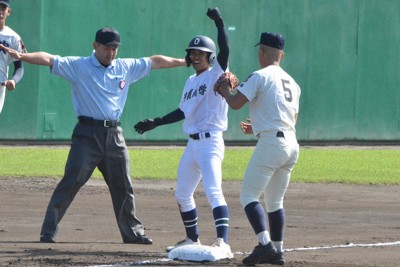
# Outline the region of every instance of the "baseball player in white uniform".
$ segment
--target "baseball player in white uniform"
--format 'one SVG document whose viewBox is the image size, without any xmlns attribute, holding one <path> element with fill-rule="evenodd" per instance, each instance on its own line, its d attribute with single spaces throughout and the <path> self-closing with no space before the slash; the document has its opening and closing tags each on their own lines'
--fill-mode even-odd
<svg viewBox="0 0 400 267">
<path fill-rule="evenodd" d="M 22 79 L 24 71 L 22 62 L 19 60 L 15 60 L 7 53 L 3 51 L 0 51 L 0 112 L 1 114 L 5 101 L 6 89 L 11 91 L 15 89 L 17 83 Z M 25 53 L 26 51 L 25 47 L 19 35 L 14 31 L 10 27 L 6 26 L 6 21 L 7 17 L 11 14 L 11 10 L 9 0 L 0 1 L 0 43 L 5 46 L 11 48 L 20 52 L 21 53 Z M 14 64 L 14 71 L 12 79 L 8 80 L 9 65 L 13 62 Z"/>
<path fill-rule="evenodd" d="M 215 86 L 215 91 L 223 95 L 231 108 L 239 109 L 249 102 L 250 116 L 249 122 L 241 122 L 242 131 L 247 134 L 253 133 L 258 139 L 256 147 L 246 170 L 242 185 L 240 200 L 250 223 L 257 237 L 258 244 L 250 255 L 242 260 L 245 265 L 251 265 L 265 263 L 280 265 L 284 264 L 282 250 L 284 234 L 285 214 L 283 207 L 283 199 L 290 180 L 290 175 L 299 157 L 299 147 L 296 137 L 295 126 L 299 109 L 300 88 L 293 78 L 279 66 L 284 54 L 283 51 L 285 42 L 283 36 L 277 33 L 263 32 L 260 39 L 258 56 L 261 69 L 252 73 L 237 89 L 237 94 L 232 94 L 229 80 L 220 79 Z M 267 215 L 259 201 L 263 194 Z M 269 233 L 267 229 L 267 216 L 269 225 Z"/>
<path fill-rule="evenodd" d="M 189 136 L 188 143 L 180 162 L 177 175 L 177 186 L 175 195 L 186 232 L 186 238 L 174 245 L 167 248 L 168 252 L 178 247 L 186 245 L 200 244 L 198 226 L 198 214 L 193 194 L 201 179 L 206 196 L 213 210 L 213 215 L 217 234 L 217 238 L 213 245 L 222 249 L 230 255 L 230 247 L 228 243 L 228 229 L 229 221 L 228 208 L 222 190 L 222 176 L 221 165 L 223 160 L 225 147 L 222 133 L 227 130 L 227 116 L 228 106 L 224 99 L 214 93 L 213 88 L 215 82 L 228 68 L 228 61 L 229 49 L 226 31 L 218 8 L 208 9 L 207 15 L 214 20 L 218 30 L 218 44 L 220 50 L 216 58 L 216 48 L 214 42 L 207 36 L 196 36 L 191 40 L 187 49 L 187 62 L 192 65 L 196 73 L 188 78 L 184 87 L 179 108 L 165 116 L 141 121 L 135 125 L 135 130 L 141 134 L 158 126 L 184 120 L 183 127 L 183 132 Z"/>
</svg>

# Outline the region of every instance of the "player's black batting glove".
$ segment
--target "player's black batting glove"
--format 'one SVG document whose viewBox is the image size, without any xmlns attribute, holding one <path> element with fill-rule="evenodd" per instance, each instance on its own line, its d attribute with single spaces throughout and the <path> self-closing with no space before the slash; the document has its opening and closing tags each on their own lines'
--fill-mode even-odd
<svg viewBox="0 0 400 267">
<path fill-rule="evenodd" d="M 215 21 L 215 25 L 218 27 L 224 26 L 220 11 L 219 11 L 218 7 L 213 7 L 215 8 L 208 8 L 207 15 L 209 18 Z"/>
<path fill-rule="evenodd" d="M 137 133 L 142 134 L 157 127 L 157 126 L 154 120 L 152 119 L 147 119 L 140 121 L 134 125 L 134 128 Z"/>
<path fill-rule="evenodd" d="M 219 7 L 215 7 L 213 8 L 208 8 L 207 15 L 209 17 L 213 20 L 215 21 L 216 20 L 221 19 L 221 14 L 218 8 Z"/>
<path fill-rule="evenodd" d="M 192 63 L 191 59 L 190 58 L 190 51 L 188 51 L 185 57 L 185 62 L 186 60 L 187 67 L 190 67 Z"/>
</svg>

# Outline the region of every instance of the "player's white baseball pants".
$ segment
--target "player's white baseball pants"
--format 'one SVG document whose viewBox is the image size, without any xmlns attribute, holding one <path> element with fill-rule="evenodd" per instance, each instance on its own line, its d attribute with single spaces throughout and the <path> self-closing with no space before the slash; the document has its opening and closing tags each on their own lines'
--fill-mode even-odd
<svg viewBox="0 0 400 267">
<path fill-rule="evenodd" d="M 222 174 L 221 165 L 223 160 L 225 147 L 222 132 L 211 132 L 210 138 L 205 138 L 198 140 L 189 139 L 185 150 L 183 154 L 178 168 L 177 181 L 177 187 L 175 195 L 177 201 L 180 207 L 180 212 L 186 212 L 192 210 L 196 207 L 193 196 L 193 194 L 201 179 L 207 199 L 213 209 L 216 207 L 227 205 L 222 192 Z"/>
<path fill-rule="evenodd" d="M 240 200 L 243 207 L 245 207 L 250 203 L 259 201 L 260 197 L 263 193 L 267 212 L 272 212 L 283 208 L 283 199 L 290 180 L 291 172 L 298 159 L 299 153 L 299 146 L 294 132 L 284 132 L 284 137 L 277 137 L 277 132 L 262 132 L 260 136 L 247 168 L 245 174 L 242 184 L 242 188 L 240 196 Z"/>
<path fill-rule="evenodd" d="M 6 88 L 4 85 L 2 86 L 0 86 L 0 112 L 1 114 L 4 104 L 5 100 Z"/>
</svg>

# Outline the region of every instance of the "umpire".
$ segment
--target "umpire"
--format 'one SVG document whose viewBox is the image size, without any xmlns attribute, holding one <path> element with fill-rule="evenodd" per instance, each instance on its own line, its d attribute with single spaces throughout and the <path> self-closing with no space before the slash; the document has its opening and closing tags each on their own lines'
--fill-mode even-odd
<svg viewBox="0 0 400 267">
<path fill-rule="evenodd" d="M 0 45 L 0 48 L 9 53 L 12 57 L 29 63 L 51 67 L 51 73 L 59 76 L 70 82 L 74 108 L 78 121 L 72 135 L 72 142 L 63 178 L 57 186 L 49 202 L 40 235 L 40 242 L 54 243 L 59 223 L 79 190 L 88 180 L 96 167 L 100 170 L 109 188 L 117 222 L 124 243 L 152 244 L 152 240 L 144 235 L 144 227 L 135 214 L 135 204 L 133 188 L 130 176 L 130 159 L 119 120 L 126 102 L 129 86 L 139 80 L 150 74 L 151 69 L 168 68 L 182 66 L 186 66 L 185 60 L 172 58 L 160 55 L 135 59 L 116 59 L 120 42 L 120 34 L 114 28 L 101 28 L 96 34 L 93 44 L 94 51 L 90 57 L 63 57 L 51 55 L 45 52 L 39 52 L 23 54 Z"/>
</svg>

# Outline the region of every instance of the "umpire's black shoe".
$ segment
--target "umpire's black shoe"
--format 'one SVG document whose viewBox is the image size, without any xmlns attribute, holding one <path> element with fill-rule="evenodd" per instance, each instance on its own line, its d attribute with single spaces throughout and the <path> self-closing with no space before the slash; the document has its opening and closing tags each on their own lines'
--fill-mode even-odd
<svg viewBox="0 0 400 267">
<path fill-rule="evenodd" d="M 153 244 L 153 243 L 152 239 L 149 238 L 144 235 L 137 235 L 136 239 L 132 240 L 124 240 L 124 243 L 135 244 L 140 244 L 149 245 Z"/>
<path fill-rule="evenodd" d="M 278 253 L 271 243 L 271 242 L 266 245 L 262 245 L 260 244 L 256 246 L 251 254 L 247 257 L 242 260 L 243 264 L 247 266 L 252 266 L 256 264 L 260 264 L 265 263 L 277 265 L 284 265 L 284 262 L 282 253 Z"/>
<path fill-rule="evenodd" d="M 53 236 L 49 235 L 44 235 L 40 237 L 40 242 L 45 243 L 55 243 L 55 240 Z"/>
</svg>

